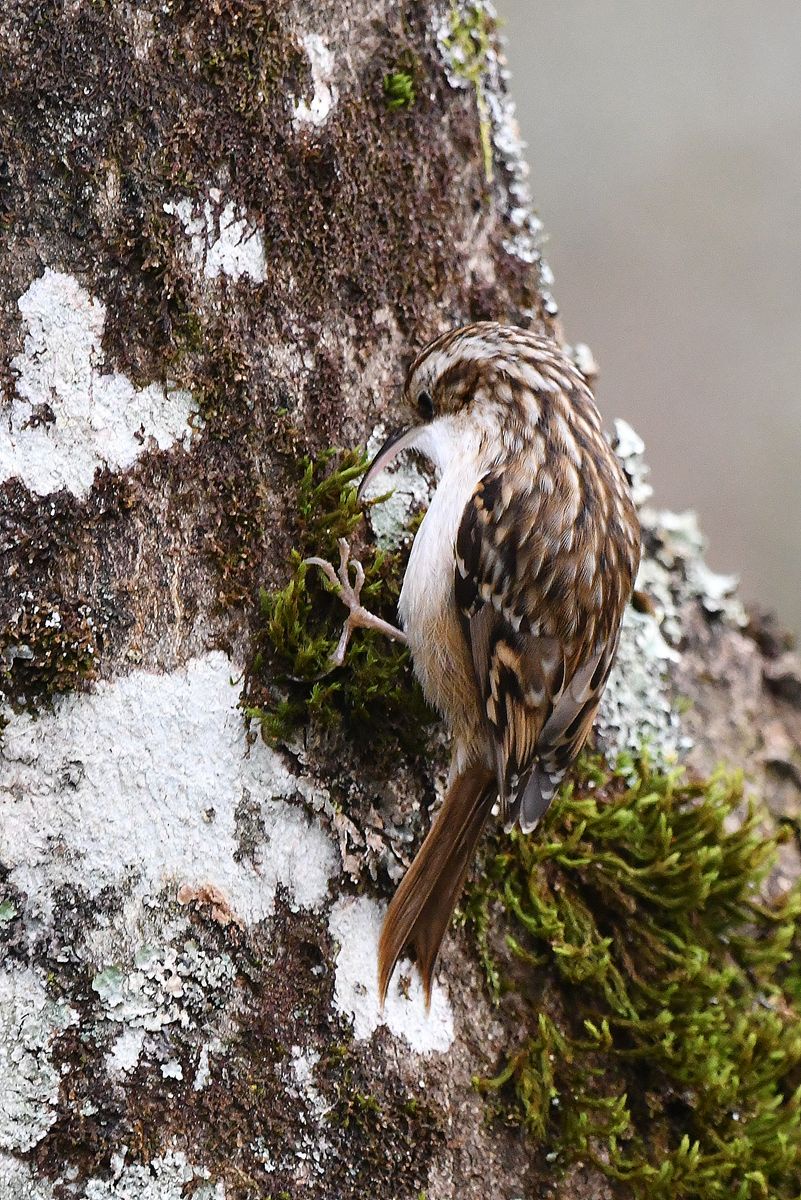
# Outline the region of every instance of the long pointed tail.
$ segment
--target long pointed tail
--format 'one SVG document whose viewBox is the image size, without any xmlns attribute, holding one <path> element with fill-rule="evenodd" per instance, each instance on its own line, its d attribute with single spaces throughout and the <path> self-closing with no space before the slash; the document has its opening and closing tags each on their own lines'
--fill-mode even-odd
<svg viewBox="0 0 801 1200">
<path fill-rule="evenodd" d="M 381 933 L 378 952 L 379 996 L 383 1006 L 392 973 L 399 958 L 407 947 L 413 947 L 423 980 L 427 1005 L 430 1001 L 433 972 L 440 946 L 458 900 L 475 845 L 491 809 L 496 791 L 495 774 L 483 767 L 472 767 L 458 777 L 449 788 L 440 813 L 391 901 Z"/>
</svg>

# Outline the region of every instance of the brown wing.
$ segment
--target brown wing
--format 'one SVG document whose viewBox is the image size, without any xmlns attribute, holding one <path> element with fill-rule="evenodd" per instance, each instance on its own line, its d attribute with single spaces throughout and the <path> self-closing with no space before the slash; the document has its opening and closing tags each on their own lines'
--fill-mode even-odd
<svg viewBox="0 0 801 1200">
<path fill-rule="evenodd" d="M 465 509 L 456 542 L 455 592 L 495 750 L 498 787 L 509 827 L 518 820 L 525 831 L 533 827 L 548 805 L 559 781 L 587 738 L 614 658 L 622 615 L 636 567 L 632 554 L 618 586 L 604 577 L 611 551 L 610 539 L 615 542 L 614 563 L 621 562 L 619 531 L 602 507 L 594 512 L 576 508 L 574 498 L 561 496 L 551 474 L 544 489 L 529 477 L 516 480 L 508 464 L 482 477 Z"/>
</svg>

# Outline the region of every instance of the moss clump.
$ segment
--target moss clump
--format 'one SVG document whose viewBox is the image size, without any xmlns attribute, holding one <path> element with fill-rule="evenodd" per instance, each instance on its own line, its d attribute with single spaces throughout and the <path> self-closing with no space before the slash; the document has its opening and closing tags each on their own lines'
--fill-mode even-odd
<svg viewBox="0 0 801 1200">
<path fill-rule="evenodd" d="M 383 82 L 383 90 L 385 102 L 388 109 L 393 110 L 412 107 L 416 99 L 416 92 L 413 75 L 409 72 L 404 70 L 396 70 L 385 75 Z"/>
<path fill-rule="evenodd" d="M 800 894 L 797 888 L 768 902 L 762 886 L 774 861 L 777 839 L 765 836 L 754 808 L 744 809 L 741 781 L 720 773 L 704 783 L 689 783 L 680 773 L 660 774 L 640 760 L 613 776 L 594 762 L 585 764 L 575 784 L 556 800 L 538 836 L 498 840 L 489 852 L 482 887 L 473 889 L 465 905 L 496 997 L 512 986 L 526 1001 L 525 1039 L 495 1079 L 477 1081 L 508 1119 L 523 1124 L 557 1164 L 591 1160 L 605 1176 L 628 1184 L 633 1196 L 654 1200 L 796 1198 L 801 1190 L 801 972 L 798 967 Z M 505 950 L 492 952 L 499 906 L 507 919 Z"/>
<path fill-rule="evenodd" d="M 432 1153 L 445 1143 L 447 1124 L 444 1112 L 424 1095 L 415 1094 L 399 1079 L 387 1073 L 377 1083 L 369 1055 L 363 1056 L 342 1047 L 335 1047 L 321 1061 L 318 1075 L 328 1103 L 326 1114 L 327 1140 L 335 1146 L 335 1157 L 328 1170 L 328 1196 L 344 1195 L 349 1181 L 358 1175 L 375 1194 L 418 1199 L 430 1165 Z M 341 1161 L 339 1150 L 345 1151 Z"/>
<path fill-rule="evenodd" d="M 357 744 L 379 751 L 400 746 L 409 753 L 420 751 L 432 715 L 413 676 L 407 649 L 371 631 L 357 631 L 350 644 L 344 667 L 328 674 L 328 664 L 347 611 L 318 569 L 304 565 L 302 559 L 312 554 L 338 563 L 337 539 L 358 537 L 364 523 L 353 481 L 363 474 L 367 461 L 362 453 L 328 450 L 315 460 L 304 459 L 296 496 L 297 548 L 291 555 L 292 578 L 283 589 L 260 593 L 260 627 L 241 702 L 248 719 L 257 721 L 266 740 L 273 743 L 290 739 L 301 727 L 311 727 L 316 734 L 343 735 Z M 403 553 L 387 553 L 369 545 L 359 555 L 366 574 L 361 598 L 368 609 L 394 622 L 404 563 Z"/>
<path fill-rule="evenodd" d="M 49 704 L 56 695 L 83 688 L 94 678 L 99 654 L 95 624 L 90 610 L 84 605 L 55 604 L 36 599 L 28 593 L 17 611 L 0 634 L 0 691 L 15 710 L 35 710 Z"/>
<path fill-rule="evenodd" d="M 453 0 L 448 19 L 448 32 L 442 43 L 448 56 L 451 70 L 474 89 L 478 114 L 481 145 L 485 176 L 487 184 L 493 181 L 493 160 L 491 120 L 485 88 L 484 77 L 495 28 L 495 21 L 480 0 Z"/>
</svg>

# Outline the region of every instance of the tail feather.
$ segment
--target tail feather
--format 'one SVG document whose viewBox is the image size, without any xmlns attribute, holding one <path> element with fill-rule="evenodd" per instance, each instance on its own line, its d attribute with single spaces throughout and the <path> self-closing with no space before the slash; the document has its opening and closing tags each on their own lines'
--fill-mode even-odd
<svg viewBox="0 0 801 1200">
<path fill-rule="evenodd" d="M 440 946 L 460 894 L 474 848 L 494 801 L 496 786 L 494 773 L 482 767 L 473 767 L 455 779 L 448 791 L 441 811 L 391 902 L 382 928 L 378 953 L 379 995 L 383 1006 L 392 973 L 399 958 L 407 947 L 413 948 L 423 981 L 427 1005 L 430 1001 L 433 973 Z"/>
<path fill-rule="evenodd" d="M 510 832 L 518 822 L 522 833 L 531 833 L 550 805 L 560 782 L 564 775 L 564 770 L 548 770 L 540 766 L 535 766 L 519 791 L 508 803 L 504 828 L 506 832 Z"/>
</svg>

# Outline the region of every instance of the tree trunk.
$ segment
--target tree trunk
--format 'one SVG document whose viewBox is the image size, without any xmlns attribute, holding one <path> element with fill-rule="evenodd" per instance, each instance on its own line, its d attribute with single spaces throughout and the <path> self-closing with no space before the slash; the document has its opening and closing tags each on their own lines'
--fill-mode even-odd
<svg viewBox="0 0 801 1200">
<path fill-rule="evenodd" d="M 0 16 L 4 123 L 0 131 L 1 315 L 3 339 L 1 662 L 6 707 L 0 804 L 0 1193 L 4 1198 L 353 1197 L 407 1198 L 629 1195 L 591 1155 L 549 1159 L 547 1141 L 490 1112 L 472 1077 L 495 1075 L 521 1043 L 521 1003 L 511 994 L 496 1006 L 479 970 L 475 936 L 456 928 L 447 939 L 429 1013 L 411 967 L 403 969 L 382 1014 L 377 1004 L 374 953 L 383 907 L 428 822 L 446 760 L 435 729 L 420 755 L 414 689 L 404 657 L 389 661 L 403 684 L 380 729 L 360 741 L 346 665 L 330 693 L 280 673 L 276 599 L 257 600 L 293 578 L 292 549 L 331 548 L 337 521 L 357 539 L 377 578 L 409 548 L 402 527 L 428 493 L 426 475 L 401 467 L 395 496 L 361 527 L 330 447 L 364 445 L 389 424 L 410 355 L 442 329 L 476 319 L 502 319 L 560 335 L 488 4 L 464 0 L 455 5 L 223 0 L 208 5 L 17 1 Z M 643 508 L 648 553 L 641 585 L 657 611 L 631 614 L 599 733 L 610 753 L 649 740 L 658 762 L 684 752 L 699 772 L 721 760 L 747 766 L 777 813 L 798 802 L 801 687 L 797 666 L 764 622 L 747 630 L 730 583 L 708 573 L 693 524 Z M 648 497 L 636 434 L 619 424 L 617 444 L 645 506 Z M 282 703 L 301 707 L 294 733 L 276 726 Z M 248 736 L 239 697 L 273 737 Z M 336 639 L 336 606 L 317 588 L 329 634 Z M 318 486 L 339 479 L 317 524 Z M 786 844 L 781 870 L 795 876 L 795 850 Z M 677 694 L 694 702 L 680 719 Z"/>
</svg>

